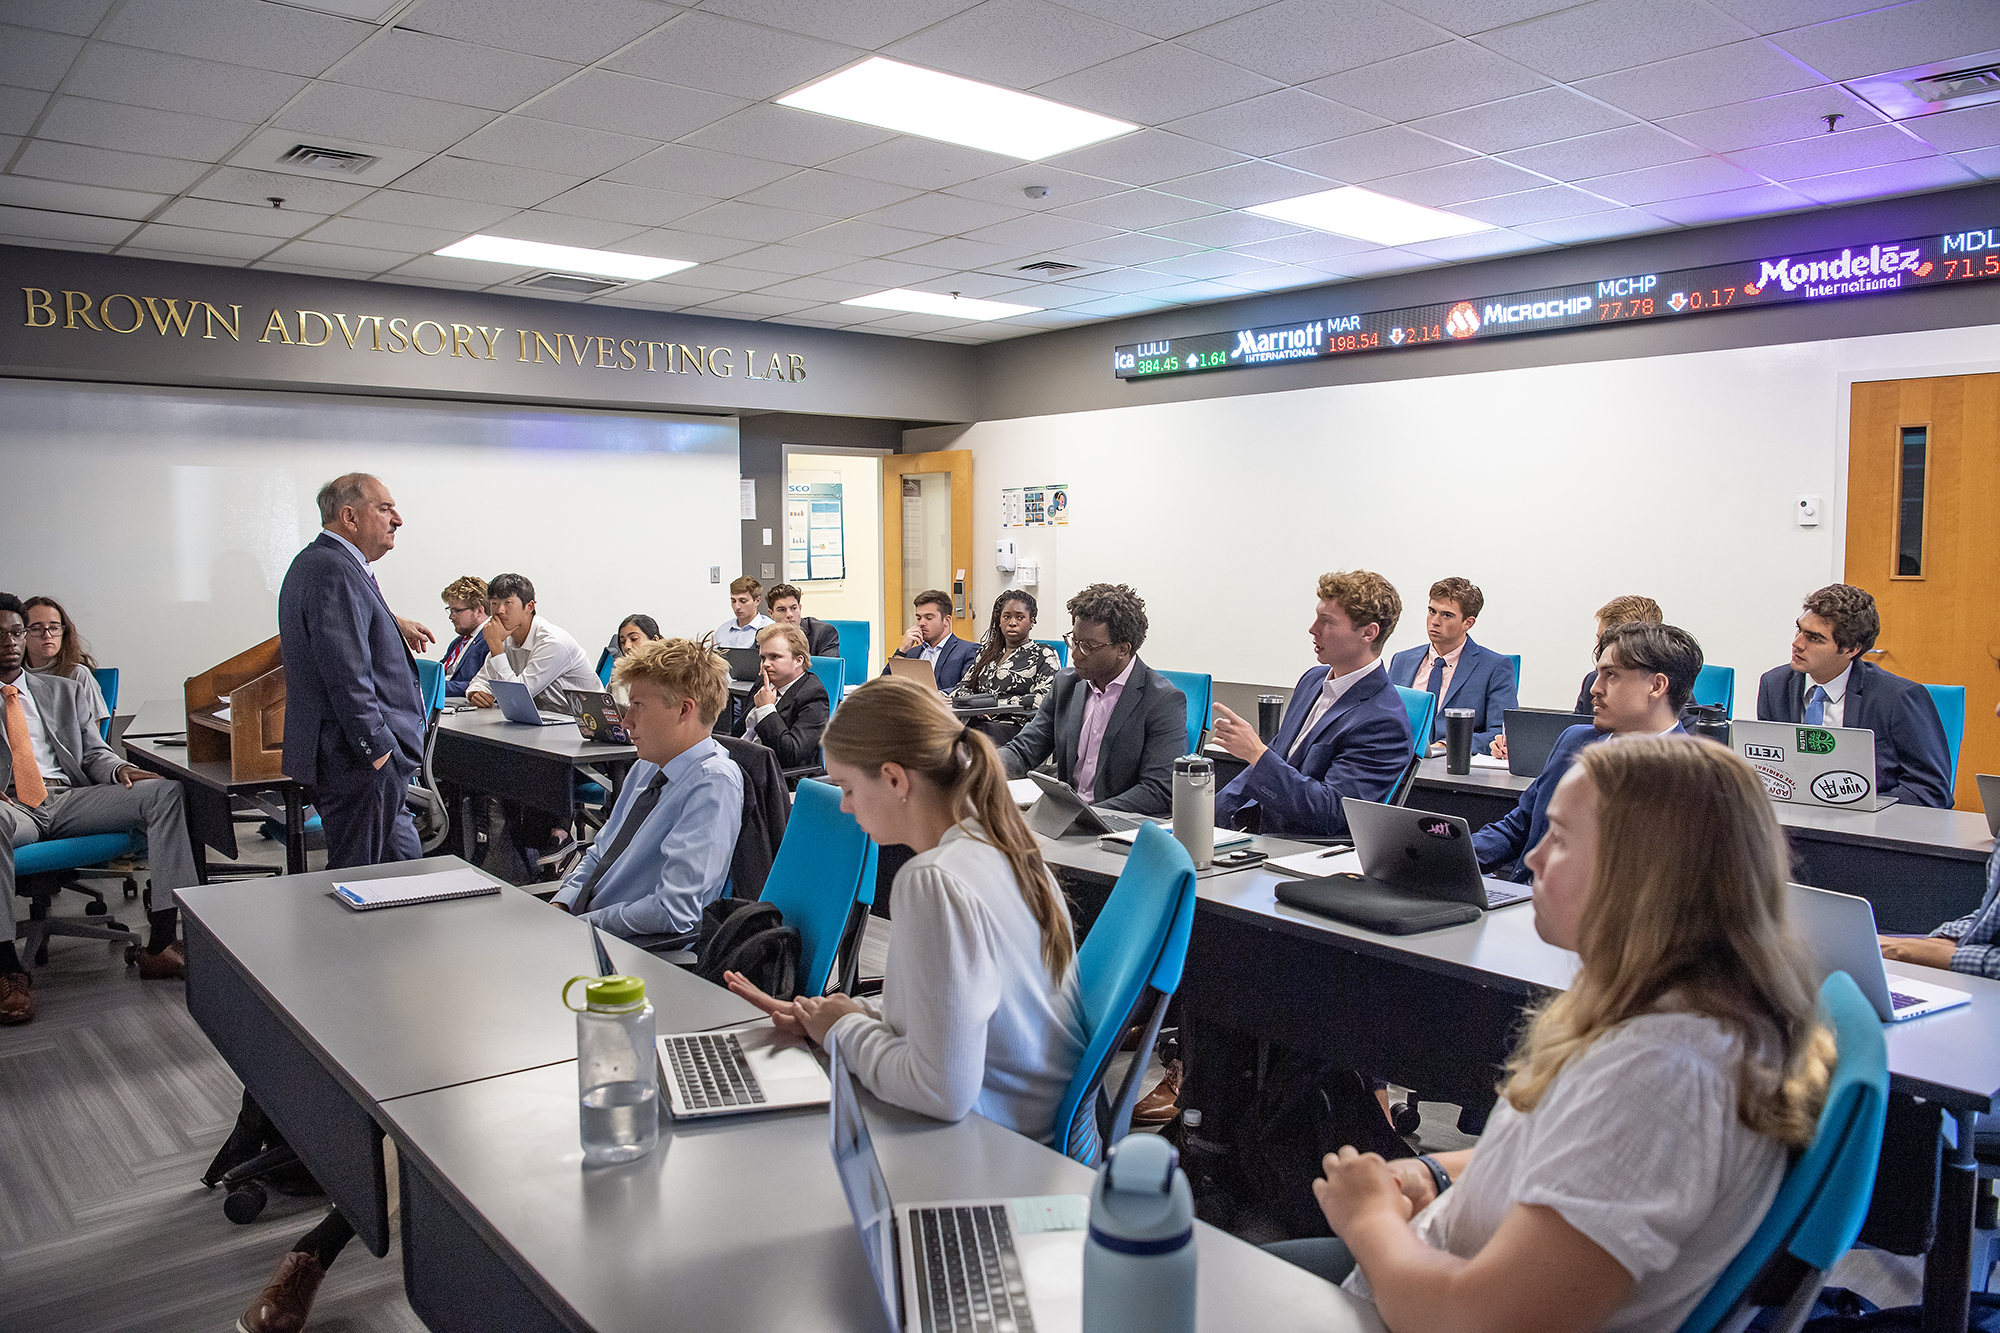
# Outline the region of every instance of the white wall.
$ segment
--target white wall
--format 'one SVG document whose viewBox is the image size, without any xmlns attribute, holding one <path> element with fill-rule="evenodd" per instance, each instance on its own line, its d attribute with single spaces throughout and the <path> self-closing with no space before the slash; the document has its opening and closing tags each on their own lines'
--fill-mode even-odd
<svg viewBox="0 0 2000 1333">
<path fill-rule="evenodd" d="M 1147 599 L 1151 633 L 1142 654 L 1153 664 L 1240 682 L 1289 685 L 1313 662 L 1307 636 L 1318 573 L 1372 567 L 1395 583 L 1406 609 L 1388 650 L 1420 644 L 1427 587 L 1446 574 L 1472 578 L 1488 599 L 1474 637 L 1496 650 L 1523 654 L 1523 703 L 1567 708 L 1589 663 L 1593 610 L 1614 594 L 1646 593 L 1701 641 L 1709 662 L 1736 667 L 1738 712 L 1754 708 L 1755 675 L 1785 660 L 1800 597 L 1841 575 L 1849 386 L 1853 381 L 2000 370 L 2000 327 L 1983 327 L 1318 389 L 975 424 L 952 444 L 975 452 L 977 606 L 1008 584 L 991 563 L 1003 487 L 1067 481 L 1072 515 L 1067 529 L 1011 529 L 1021 561 L 1040 560 L 1041 637 L 1067 628 L 1062 602 L 1091 581 L 1129 582 Z M 1800 492 L 1824 495 L 1832 522 L 1813 531 L 1795 527 L 1793 511 Z"/>
<path fill-rule="evenodd" d="M 726 598 L 708 579 L 710 565 L 732 569 L 740 558 L 735 419 L 621 414 L 315 395 L 123 387 L 0 380 L 0 468 L 7 500 L 0 540 L 0 589 L 62 600 L 102 664 L 121 668 L 121 712 L 152 698 L 179 698 L 185 677 L 276 633 L 276 594 L 292 557 L 319 529 L 314 493 L 330 477 L 349 470 L 375 471 L 391 489 L 407 526 L 375 571 L 391 606 L 449 637 L 439 591 L 460 573 L 522 572 L 536 584 L 540 611 L 579 638 L 593 660 L 624 614 L 652 613 L 668 634 L 709 631 L 726 616 Z"/>
</svg>

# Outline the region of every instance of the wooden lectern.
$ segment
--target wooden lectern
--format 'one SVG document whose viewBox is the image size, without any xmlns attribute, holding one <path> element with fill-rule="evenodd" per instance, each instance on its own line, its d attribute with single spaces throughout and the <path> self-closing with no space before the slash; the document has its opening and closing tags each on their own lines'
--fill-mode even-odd
<svg viewBox="0 0 2000 1333">
<path fill-rule="evenodd" d="M 190 762 L 223 761 L 230 765 L 232 783 L 281 778 L 286 686 L 277 636 L 186 680 L 187 751 Z"/>
</svg>

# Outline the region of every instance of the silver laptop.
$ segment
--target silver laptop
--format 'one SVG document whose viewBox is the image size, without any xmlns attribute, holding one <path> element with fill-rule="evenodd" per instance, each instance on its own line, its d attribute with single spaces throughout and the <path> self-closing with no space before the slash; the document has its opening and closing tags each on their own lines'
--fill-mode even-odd
<svg viewBox="0 0 2000 1333">
<path fill-rule="evenodd" d="M 1466 819 L 1350 798 L 1341 800 L 1350 836 L 1366 877 L 1379 884 L 1419 897 L 1458 902 L 1488 910 L 1530 900 L 1533 887 L 1482 876 Z"/>
<path fill-rule="evenodd" d="M 1033 830 L 1045 837 L 1059 839 L 1071 833 L 1098 835 L 1135 830 L 1150 821 L 1142 817 L 1098 810 L 1084 803 L 1072 788 L 1058 779 L 1038 772 L 1030 772 L 1027 777 L 1042 793 L 1028 812 L 1028 822 Z"/>
<path fill-rule="evenodd" d="M 1882 798 L 1876 789 L 1875 738 L 1872 730 L 1738 719 L 1731 723 L 1731 746 L 1754 766 L 1769 798 L 1780 802 L 1873 812 L 1894 803 L 1895 798 Z"/>
<path fill-rule="evenodd" d="M 854 1079 L 841 1061 L 837 1042 L 831 1060 L 830 1149 L 889 1328 L 916 1333 L 1077 1333 L 1081 1328 L 1083 1250 L 1088 1222 L 1088 1197 L 1075 1195 L 899 1204 L 892 1199 L 875 1152 Z"/>
<path fill-rule="evenodd" d="M 534 696 L 523 682 L 508 680 L 493 680 L 488 683 L 499 710 L 508 721 L 528 725 L 550 726 L 574 724 L 575 718 L 568 714 L 560 714 L 538 710 Z"/>
<path fill-rule="evenodd" d="M 907 658 L 900 655 L 890 657 L 887 665 L 890 674 L 910 679 L 934 692 L 940 691 L 932 662 L 919 658 Z"/>
<path fill-rule="evenodd" d="M 1528 709 L 1507 709 L 1503 714 L 1509 771 L 1512 775 L 1533 778 L 1541 775 L 1556 742 L 1564 731 L 1573 726 L 1592 724 L 1593 715 Z"/>
<path fill-rule="evenodd" d="M 1865 898 L 1790 883 L 1788 890 L 1788 910 L 1795 931 L 1818 958 L 1818 981 L 1836 969 L 1852 976 L 1883 1022 L 1902 1021 L 1969 1003 L 1972 997 L 1966 992 L 1900 975 L 1889 976 L 1884 966 L 1871 903 Z"/>
<path fill-rule="evenodd" d="M 668 1094 L 668 1108 L 675 1119 L 692 1119 L 825 1104 L 829 1097 L 829 1080 L 805 1042 L 766 1024 L 737 1029 L 661 1036 L 656 1039 L 660 1069 Z"/>
<path fill-rule="evenodd" d="M 1980 774 L 1975 776 L 1990 834 L 2000 838 L 2000 776 Z"/>
</svg>

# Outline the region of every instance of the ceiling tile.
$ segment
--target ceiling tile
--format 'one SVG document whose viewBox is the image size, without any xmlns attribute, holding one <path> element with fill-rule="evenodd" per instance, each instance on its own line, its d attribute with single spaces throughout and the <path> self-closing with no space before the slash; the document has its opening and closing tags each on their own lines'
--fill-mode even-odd
<svg viewBox="0 0 2000 1333">
<path fill-rule="evenodd" d="M 29 131 L 49 99 L 48 94 L 38 90 L 8 87 L 0 87 L 0 134 L 23 135 Z"/>
<path fill-rule="evenodd" d="M 1881 124 L 1879 115 L 1839 87 L 1822 87 L 1765 99 L 1714 108 L 1661 120 L 1661 128 L 1713 151 L 1726 152 L 1806 138 L 1826 132 L 1822 117 L 1836 112 L 1845 118 L 1839 123 L 1850 133 L 1854 128 Z"/>
<path fill-rule="evenodd" d="M 934 239 L 932 234 L 865 222 L 848 220 L 799 235 L 793 239 L 801 246 L 835 253 L 859 256 L 878 256 L 908 249 Z"/>
<path fill-rule="evenodd" d="M 677 220 L 680 228 L 696 232 L 712 231 L 722 236 L 767 242 L 781 240 L 824 226 L 833 219 L 820 215 L 735 202 L 723 202 Z"/>
<path fill-rule="evenodd" d="M 1637 64 L 1733 43 L 1753 35 L 1747 27 L 1694 0 L 1594 0 L 1590 3 L 1480 34 L 1478 43 L 1566 83 Z"/>
<path fill-rule="evenodd" d="M 806 276 L 783 281 L 764 289 L 765 294 L 775 297 L 824 303 L 836 303 L 857 297 L 872 294 L 875 289 L 864 283 L 831 281 L 818 276 Z"/>
<path fill-rule="evenodd" d="M 1765 41 L 1748 41 L 1643 65 L 1580 82 L 1576 90 L 1650 120 L 1803 89 L 1818 84 L 1820 79 Z"/>
<path fill-rule="evenodd" d="M 910 198 L 921 192 L 907 187 L 810 168 L 741 196 L 743 202 L 796 209 L 837 217 L 846 217 L 862 213 Z"/>
<path fill-rule="evenodd" d="M 58 240 L 103 245 L 116 244 L 134 231 L 134 223 L 130 220 L 12 207 L 0 207 L 0 235 L 21 238 Z"/>
<path fill-rule="evenodd" d="M 1813 206 L 1812 201 L 1783 186 L 1760 185 L 1743 188 L 1657 201 L 1649 204 L 1646 211 L 1677 223 L 1697 225 L 1738 218 L 1764 215 Z M 1533 225 L 1522 229 L 1544 234 L 1543 226 Z M 1549 235 L 1549 239 L 1562 240 L 1563 236 Z"/>
<path fill-rule="evenodd" d="M 1035 162 L 945 188 L 942 193 L 1031 210 L 1051 211 L 1060 207 L 1123 192 L 1127 187 L 1120 183 Z M 1029 199 L 1023 191 L 1030 186 L 1049 191 L 1039 199 Z"/>
<path fill-rule="evenodd" d="M 872 212 L 864 217 L 863 221 L 943 236 L 955 235 L 1023 215 L 1024 210 L 943 193 L 931 192 Z"/>
<path fill-rule="evenodd" d="M 1377 0 L 1280 0 L 1270 5 L 1187 35 L 1182 44 L 1292 85 L 1439 44 L 1437 29 Z"/>
<path fill-rule="evenodd" d="M 972 7 L 979 0 L 869 0 L 865 5 L 846 0 L 707 0 L 703 7 L 718 13 L 871 51 Z"/>
<path fill-rule="evenodd" d="M 206 165 L 41 140 L 29 141 L 11 170 L 23 175 L 172 194 L 185 190 L 208 169 Z"/>
<path fill-rule="evenodd" d="M 687 288 L 711 288 L 729 292 L 754 291 L 784 279 L 786 275 L 736 267 L 734 264 L 704 263 L 698 267 L 663 276 L 649 285 L 664 290 Z"/>
<path fill-rule="evenodd" d="M 825 169 L 871 180 L 883 181 L 919 190 L 939 189 L 1003 170 L 1018 161 L 1010 157 L 906 135 L 825 162 Z"/>
<path fill-rule="evenodd" d="M 417 192 L 519 207 L 531 207 L 580 183 L 579 178 L 526 168 L 479 162 L 443 155 L 421 165 L 397 180 L 398 187 Z"/>
<path fill-rule="evenodd" d="M 1240 252 L 1272 262 L 1295 265 L 1320 262 L 1379 248 L 1374 242 L 1317 231 L 1238 247 Z"/>
<path fill-rule="evenodd" d="M 814 166 L 894 137 L 890 131 L 773 104 L 760 104 L 745 109 L 683 137 L 683 142 L 700 147 L 800 166 Z"/>
<path fill-rule="evenodd" d="M 1440 207 L 1537 188 L 1547 183 L 1544 178 L 1496 160 L 1482 158 L 1385 178 L 1372 183 L 1370 188 L 1384 194 L 1433 207 Z"/>
<path fill-rule="evenodd" d="M 429 252 L 454 243 L 469 233 L 462 229 L 409 226 L 354 217 L 339 217 L 328 220 L 314 231 L 311 239 L 349 246 L 399 252 Z M 476 264 L 482 261 L 455 260 L 447 262 L 462 264 Z M 434 272 L 427 276 L 446 277 L 453 275 Z M 476 274 L 485 270 L 472 268 L 471 273 Z"/>
<path fill-rule="evenodd" d="M 132 234 L 131 243 L 149 249 L 174 251 L 187 254 L 214 255 L 246 260 L 258 257 L 282 243 L 278 239 L 241 233 L 224 232 L 150 223 Z"/>
<path fill-rule="evenodd" d="M 1389 175 L 1466 159 L 1472 155 L 1464 149 L 1401 126 L 1392 126 L 1281 155 L 1277 161 L 1337 181 L 1359 183 Z"/>
<path fill-rule="evenodd" d="M 1968 170 L 1985 179 L 1993 179 L 2000 178 L 2000 147 L 1957 153 L 1953 159 Z"/>
<path fill-rule="evenodd" d="M 1552 186 L 1513 194 L 1465 202 L 1454 206 L 1453 211 L 1467 217 L 1509 228 L 1527 222 L 1539 222 L 1609 210 L 1616 206 L 1596 196 L 1564 186 Z"/>
<path fill-rule="evenodd" d="M 307 84 L 303 78 L 239 65 L 233 66 L 156 51 L 142 51 L 106 43 L 94 43 L 72 71 L 66 91 L 74 95 L 244 122 L 263 122 Z"/>
<path fill-rule="evenodd" d="M 332 271 L 374 274 L 394 267 L 412 258 L 408 253 L 355 247 L 305 240 L 291 241 L 267 257 L 267 262 L 294 265 L 304 265 Z"/>
<path fill-rule="evenodd" d="M 727 297 L 733 293 L 717 289 L 706 289 L 683 285 L 678 286 L 661 283 L 645 283 L 632 287 L 620 289 L 613 294 L 619 304 L 650 309 L 677 310 Z"/>
<path fill-rule="evenodd" d="M 46 91 L 54 90 L 62 81 L 85 43 L 73 37 L 36 29 L 0 25 L 0 83 Z"/>
<path fill-rule="evenodd" d="M 725 199 L 792 174 L 794 167 L 686 145 L 668 144 L 608 174 L 612 181 Z"/>
<path fill-rule="evenodd" d="M 1059 290 L 1069 294 L 1043 300 L 1037 304 L 1060 306 L 1098 299 L 1104 293 L 1128 293 L 1149 290 L 1161 284 L 1158 274 L 1147 269 L 1123 267 L 1062 278 Z"/>
<path fill-rule="evenodd" d="M 2000 145 L 2000 104 L 1989 104 L 1958 111 L 1941 113 L 1902 122 L 1905 128 L 1936 147 L 1945 151 L 1960 152 Z"/>
<path fill-rule="evenodd" d="M 796 313 L 788 318 L 788 322 L 809 326 L 845 328 L 865 323 L 880 311 L 830 303 Z M 872 288 L 861 295 L 871 294 L 880 288 Z"/>
<path fill-rule="evenodd" d="M 1071 307 L 1070 311 L 1097 317 L 1110 317 L 1137 314 L 1167 307 L 1171 302 L 1135 294 L 1106 297 L 1096 301 Z"/>
<path fill-rule="evenodd" d="M 376 31 L 371 25 L 256 0 L 128 0 L 99 35 L 108 41 L 310 77 L 317 76 Z"/>
<path fill-rule="evenodd" d="M 1171 43 L 1158 43 L 1035 88 L 1036 95 L 1140 124 L 1154 124 L 1207 111 L 1279 89 L 1277 82 Z"/>
<path fill-rule="evenodd" d="M 608 68 L 754 100 L 772 97 L 848 64 L 861 54 L 857 50 L 804 36 L 701 12 L 683 12 L 644 40 L 606 62 Z"/>
<path fill-rule="evenodd" d="M 1935 154 L 1931 146 L 1891 125 L 1877 125 L 1729 153 L 1730 160 L 1751 171 L 1781 181 L 1848 171 Z"/>
<path fill-rule="evenodd" d="M 400 285 L 464 291 L 479 291 L 490 287 L 488 283 L 454 281 L 420 276 L 411 272 L 407 266 L 393 270 L 383 276 Z"/>
<path fill-rule="evenodd" d="M 1621 209 L 1548 222 L 1524 224 L 1517 230 L 1557 244 L 1573 244 L 1614 237 L 1641 234 L 1665 229 L 1668 224 L 1653 213 L 1636 209 Z"/>
<path fill-rule="evenodd" d="M 1155 229 L 1147 234 L 1204 247 L 1226 247 L 1271 240 L 1308 230 L 1294 223 L 1281 222 L 1246 213 L 1230 212 L 1168 225 Z"/>
<path fill-rule="evenodd" d="M 739 316 L 762 317 L 786 314 L 811 307 L 815 302 L 747 294 L 727 297 L 721 300 L 690 308 L 691 313 L 724 317 Z"/>
<path fill-rule="evenodd" d="M 1397 0 L 1399 7 L 1460 35 L 1471 35 L 1570 7 L 1574 0 Z"/>
<path fill-rule="evenodd" d="M 1063 155 L 1052 160 L 1065 169 L 1138 186 L 1150 185 L 1167 180 L 1244 161 L 1242 156 L 1214 146 L 1158 130 L 1146 129 Z"/>
<path fill-rule="evenodd" d="M 453 155 L 516 166 L 559 164 L 571 175 L 597 176 L 660 146 L 654 141 L 598 130 L 517 116 L 502 116 L 455 146 Z"/>
<path fill-rule="evenodd" d="M 18 25 L 82 36 L 91 34 L 115 0 L 12 0 L 8 11 L 10 20 Z"/>
<path fill-rule="evenodd" d="M 1022 273 L 1016 266 L 1003 265 L 985 272 L 967 270 L 950 274 L 941 282 L 946 290 L 959 292 L 962 296 L 983 299 L 1003 298 L 1011 303 L 1039 306 L 1045 305 L 1044 293 L 1048 285 L 1031 281 L 1036 275 Z"/>
<path fill-rule="evenodd" d="M 1332 188 L 1340 182 L 1266 161 L 1250 161 L 1166 182 L 1160 188 L 1164 191 L 1223 207 L 1239 208 L 1292 198 Z"/>
<path fill-rule="evenodd" d="M 1267 4 L 1271 0 L 1061 0 L 1065 7 L 1164 39 L 1170 38 L 1223 21 Z"/>
<path fill-rule="evenodd" d="M 271 197 L 284 198 L 287 206 L 311 212 L 329 213 L 338 212 L 367 198 L 374 187 L 243 168 L 225 166 L 215 168 L 191 189 L 195 197 L 266 206 Z"/>
<path fill-rule="evenodd" d="M 1249 292 L 1281 290 L 1328 283 L 1329 275 L 1323 271 L 1292 265 L 1278 265 L 1247 273 L 1221 276 L 1215 281 Z"/>
<path fill-rule="evenodd" d="M 394 189 L 381 189 L 346 210 L 348 216 L 370 220 L 455 231 L 462 236 L 502 220 L 517 210 L 512 206 L 455 198 L 445 198 Z"/>
<path fill-rule="evenodd" d="M 426 100 L 383 91 L 359 94 L 350 86 L 322 82 L 314 83 L 273 122 L 276 126 L 425 152 L 441 152 L 494 119 L 494 113 L 486 109 Z"/>
<path fill-rule="evenodd" d="M 1585 180 L 1577 183 L 1584 189 L 1630 205 L 1646 205 L 1663 200 L 1744 187 L 1763 183 L 1750 173 L 1718 158 L 1703 158 L 1684 162 Z"/>
<path fill-rule="evenodd" d="M 631 253 L 686 260 L 704 264 L 721 260 L 756 247 L 755 241 L 682 231 L 672 228 L 658 228 L 620 242 L 621 250 Z"/>
<path fill-rule="evenodd" d="M 893 330 L 910 333 L 933 332 L 962 325 L 965 321 L 961 319 L 915 314 L 899 314 L 872 321 L 868 327 L 875 330 Z"/>
<path fill-rule="evenodd" d="M 1443 262 L 1456 262 L 1544 248 L 1547 243 L 1538 237 L 1502 229 L 1411 244 L 1403 248 Z"/>
<path fill-rule="evenodd" d="M 1546 88 L 1539 91 L 1452 112 L 1415 122 L 1412 128 L 1481 152 L 1496 153 L 1551 141 L 1567 139 L 1631 122 L 1626 114 L 1594 102 L 1565 88 Z"/>
<path fill-rule="evenodd" d="M 672 191 L 653 190 L 606 180 L 593 180 L 556 196 L 540 206 L 547 211 L 653 227 L 690 214 L 718 202 L 711 198 Z"/>
<path fill-rule="evenodd" d="M 1469 41 L 1456 41 L 1353 69 L 1311 84 L 1312 92 L 1398 122 L 1530 92 L 1545 85 L 1544 78 Z"/>
<path fill-rule="evenodd" d="M 1989 0 L 1914 0 L 1779 34 L 1771 39 L 1832 79 L 1847 79 L 2000 48 L 2000 6 Z"/>
<path fill-rule="evenodd" d="M 1039 252 L 1032 247 L 1000 245 L 960 238 L 945 238 L 898 253 L 894 258 L 900 261 L 932 266 L 951 271 L 961 269 L 987 267 L 1016 261 Z"/>
<path fill-rule="evenodd" d="M 1267 156 L 1377 128 L 1385 123 L 1378 117 L 1297 88 L 1288 88 L 1166 124 L 1163 128 L 1186 137 L 1254 156 Z"/>
<path fill-rule="evenodd" d="M 574 65 L 520 53 L 391 28 L 328 75 L 335 82 L 422 97 L 449 88 L 457 101 L 493 110 L 509 110 L 577 71 Z"/>
<path fill-rule="evenodd" d="M 0 203 L 12 207 L 76 213 L 134 220 L 142 219 L 168 201 L 168 195 L 43 180 L 15 175 L 0 176 Z"/>
<path fill-rule="evenodd" d="M 854 281 L 868 284 L 871 292 L 932 282 L 948 275 L 949 270 L 892 259 L 875 258 L 861 261 L 816 275 L 830 281 Z"/>
<path fill-rule="evenodd" d="M 1120 234 L 1121 228 L 1048 214 L 1032 214 L 967 233 L 968 239 L 1009 248 L 1019 253 L 1051 251 Z"/>
<path fill-rule="evenodd" d="M 887 54 L 902 60 L 1017 89 L 1029 89 L 1149 45 L 1146 37 L 1040 0 L 989 0 L 888 47 Z"/>
<path fill-rule="evenodd" d="M 749 105 L 742 99 L 601 69 L 591 69 L 533 99 L 518 110 L 524 116 L 661 140 L 674 140 Z"/>
<path fill-rule="evenodd" d="M 639 234 L 646 229 L 641 225 L 531 209 L 520 212 L 492 226 L 487 233 L 514 239 L 592 249 L 618 249 L 625 238 Z"/>
<path fill-rule="evenodd" d="M 115 252 L 122 257 L 149 259 L 165 262 L 194 263 L 210 267 L 242 268 L 248 266 L 248 260 L 218 256 L 207 256 L 129 246 L 95 246 L 49 240 L 34 242 L 40 246 L 79 250 L 93 250 L 103 253 Z"/>
<path fill-rule="evenodd" d="M 1742 21 L 1761 33 L 1774 33 L 1880 8 L 1880 0 L 1711 0 L 1717 9 Z"/>
<path fill-rule="evenodd" d="M 1976 179 L 1975 174 L 1946 156 L 1931 156 L 1920 159 L 1896 162 L 1840 173 L 1786 181 L 1789 188 L 1823 205 L 1841 203 L 1969 184 Z"/>
<path fill-rule="evenodd" d="M 230 232 L 266 237 L 292 237 L 307 231 L 326 219 L 323 214 L 217 201 L 185 198 L 172 202 L 154 218 L 156 222 L 207 230 Z"/>
<path fill-rule="evenodd" d="M 565 0 L 557 6 L 533 0 L 425 0 L 398 20 L 398 26 L 429 34 L 582 64 L 592 63 L 634 40 L 679 12 L 677 8 L 644 0 Z"/>
<path fill-rule="evenodd" d="M 1266 270 L 1274 265 L 1260 258 L 1226 250 L 1207 250 L 1155 262 L 1146 268 L 1174 277 L 1191 280 L 1205 280 Z"/>
<path fill-rule="evenodd" d="M 775 275 L 807 276 L 852 263 L 851 257 L 792 245 L 766 245 L 744 252 L 731 260 L 732 265 L 770 272 Z"/>
<path fill-rule="evenodd" d="M 54 99 L 37 133 L 41 138 L 105 148 L 140 152 L 185 160 L 213 162 L 233 152 L 253 128 L 248 124 L 64 96 Z"/>
<path fill-rule="evenodd" d="M 1241 296 L 1241 289 L 1214 281 L 1192 281 L 1170 286 L 1164 285 L 1148 294 L 1154 297 L 1167 300 L 1177 304 L 1209 302 Z M 1172 283 L 1175 279 L 1167 278 L 1165 282 Z"/>
<path fill-rule="evenodd" d="M 1629 125 L 1601 132 L 1506 153 L 1503 160 L 1559 180 L 1569 180 L 1685 160 L 1702 155 L 1702 150 L 1650 125 Z"/>
<path fill-rule="evenodd" d="M 1132 190 L 1073 205 L 1057 210 L 1058 215 L 1129 230 L 1139 230 L 1206 215 L 1218 211 L 1216 206 L 1152 190 Z"/>
</svg>

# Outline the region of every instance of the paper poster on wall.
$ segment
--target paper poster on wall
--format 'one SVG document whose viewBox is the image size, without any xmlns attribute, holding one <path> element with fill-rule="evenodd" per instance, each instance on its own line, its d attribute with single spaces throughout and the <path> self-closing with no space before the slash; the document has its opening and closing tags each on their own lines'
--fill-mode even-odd
<svg viewBox="0 0 2000 1333">
<path fill-rule="evenodd" d="M 1059 483 L 1008 489 L 1002 492 L 1002 528 L 1065 526 L 1069 523 L 1069 497 L 1067 484 Z"/>
<path fill-rule="evenodd" d="M 753 478 L 741 478 L 739 482 L 740 493 L 739 498 L 739 519 L 746 521 L 756 520 L 756 484 Z"/>
<path fill-rule="evenodd" d="M 844 514 L 841 482 L 788 481 L 786 489 L 786 576 L 796 582 L 844 579 Z"/>
<path fill-rule="evenodd" d="M 1069 504 L 1068 489 L 1065 484 L 1054 484 L 1045 488 L 1044 522 L 1048 526 L 1063 526 L 1069 523 Z"/>
<path fill-rule="evenodd" d="M 1016 487 L 1002 490 L 1001 495 L 1001 525 L 1002 529 L 1025 526 L 1023 514 L 1023 488 Z"/>
</svg>

